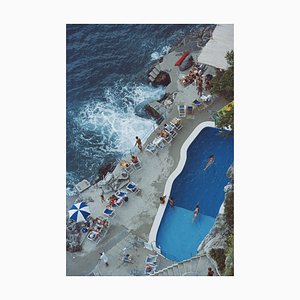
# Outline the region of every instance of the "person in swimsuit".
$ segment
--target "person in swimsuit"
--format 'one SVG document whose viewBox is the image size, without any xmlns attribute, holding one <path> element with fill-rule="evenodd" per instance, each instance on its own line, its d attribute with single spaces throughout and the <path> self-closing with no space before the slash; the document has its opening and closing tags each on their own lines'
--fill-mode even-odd
<svg viewBox="0 0 300 300">
<path fill-rule="evenodd" d="M 136 141 L 135 146 L 136 144 L 141 152 L 143 151 L 142 147 L 142 143 L 140 138 L 137 136 L 136 137 Z"/>
<path fill-rule="evenodd" d="M 210 166 L 214 163 L 215 158 L 213 154 L 209 156 L 208 161 L 205 168 L 204 167 L 204 171 Z"/>
<path fill-rule="evenodd" d="M 192 221 L 193 223 L 196 218 L 198 214 L 200 209 L 199 210 L 199 206 L 197 203 L 195 210 L 194 209 L 193 219 Z"/>
</svg>

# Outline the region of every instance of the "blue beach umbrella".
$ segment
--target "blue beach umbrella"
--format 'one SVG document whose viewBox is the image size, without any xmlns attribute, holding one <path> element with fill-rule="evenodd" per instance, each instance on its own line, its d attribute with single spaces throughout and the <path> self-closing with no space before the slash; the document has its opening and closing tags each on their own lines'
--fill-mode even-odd
<svg viewBox="0 0 300 300">
<path fill-rule="evenodd" d="M 86 219 L 90 214 L 89 208 L 87 204 L 85 202 L 82 202 L 74 204 L 73 205 L 69 210 L 69 218 L 77 222 L 85 221 Z"/>
</svg>

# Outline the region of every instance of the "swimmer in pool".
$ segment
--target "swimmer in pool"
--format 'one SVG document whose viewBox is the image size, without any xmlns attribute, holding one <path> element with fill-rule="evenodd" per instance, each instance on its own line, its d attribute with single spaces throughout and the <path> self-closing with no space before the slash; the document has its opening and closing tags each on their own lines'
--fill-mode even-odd
<svg viewBox="0 0 300 300">
<path fill-rule="evenodd" d="M 215 159 L 214 155 L 213 154 L 209 156 L 208 161 L 205 168 L 204 167 L 204 171 L 210 166 L 214 163 Z"/>
<path fill-rule="evenodd" d="M 199 207 L 199 202 L 196 206 L 195 210 L 194 211 L 194 212 L 192 221 L 193 223 L 196 218 L 199 212 L 200 208 Z"/>
</svg>

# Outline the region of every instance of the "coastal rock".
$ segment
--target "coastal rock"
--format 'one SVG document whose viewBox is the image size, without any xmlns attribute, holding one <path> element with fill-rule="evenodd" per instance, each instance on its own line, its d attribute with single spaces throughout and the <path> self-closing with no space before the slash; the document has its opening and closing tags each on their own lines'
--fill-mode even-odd
<svg viewBox="0 0 300 300">
<path fill-rule="evenodd" d="M 231 165 L 228 170 L 226 174 L 227 177 L 231 179 L 232 183 L 233 182 L 234 174 L 234 170 L 233 165 Z"/>
<path fill-rule="evenodd" d="M 162 71 L 161 70 L 153 82 L 154 85 L 160 85 L 167 86 L 171 81 L 170 75 L 166 72 Z"/>
<path fill-rule="evenodd" d="M 224 229 L 226 227 L 225 224 L 225 219 L 223 214 L 219 214 L 216 219 L 214 226 L 212 228 L 209 233 L 202 242 L 199 249 L 198 250 L 198 254 L 209 254 L 210 250 L 213 248 L 225 248 L 226 244 L 226 233 Z"/>
<path fill-rule="evenodd" d="M 200 255 L 205 254 L 213 261 L 209 253 L 211 249 L 221 249 L 219 248 L 226 249 L 226 242 L 230 231 L 226 222 L 224 212 L 224 208 L 219 214 L 216 218 L 215 223 L 211 229 L 209 233 L 202 242 L 199 247 L 197 253 Z M 234 172 L 233 165 L 231 165 L 228 170 L 226 174 L 231 180 L 224 188 L 225 196 L 225 200 L 229 192 L 233 192 L 233 182 Z M 215 268 L 218 270 L 217 263 L 214 263 Z"/>
</svg>

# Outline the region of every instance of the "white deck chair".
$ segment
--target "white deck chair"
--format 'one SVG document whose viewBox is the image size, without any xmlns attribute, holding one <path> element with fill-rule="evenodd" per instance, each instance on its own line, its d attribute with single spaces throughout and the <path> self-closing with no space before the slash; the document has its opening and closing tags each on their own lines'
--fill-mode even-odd
<svg viewBox="0 0 300 300">
<path fill-rule="evenodd" d="M 177 131 L 181 130 L 183 127 L 181 123 L 182 123 L 181 120 L 182 119 L 176 118 L 175 118 L 169 123 L 174 126 Z"/>
<path fill-rule="evenodd" d="M 146 148 L 146 151 L 151 152 L 149 153 L 154 154 L 157 150 L 157 148 L 155 144 L 151 143 L 150 143 L 146 146 L 145 150 Z"/>
<path fill-rule="evenodd" d="M 150 264 L 146 265 L 145 269 L 145 273 L 146 275 L 150 275 L 155 273 L 157 269 L 157 265 L 153 265 Z"/>
<path fill-rule="evenodd" d="M 188 105 L 187 108 L 187 118 L 190 119 L 194 119 L 194 106 L 192 105 Z"/>
<path fill-rule="evenodd" d="M 157 264 L 157 259 L 158 255 L 154 255 L 148 254 L 146 259 L 145 262 L 147 264 L 153 264 L 153 265 Z"/>
<path fill-rule="evenodd" d="M 178 105 L 179 117 L 186 117 L 186 105 Z"/>
<path fill-rule="evenodd" d="M 126 169 L 125 167 L 125 171 L 129 174 L 132 174 L 135 170 L 133 163 L 130 163 L 128 167 Z"/>
<path fill-rule="evenodd" d="M 171 135 L 173 140 L 177 135 L 177 132 L 174 130 L 173 130 L 169 132 Z"/>
<path fill-rule="evenodd" d="M 163 138 L 165 142 L 169 144 L 169 142 L 170 144 L 172 140 L 172 136 L 168 131 L 168 135 L 169 134 L 167 138 Z"/>
<path fill-rule="evenodd" d="M 133 166 L 135 170 L 139 170 L 142 169 L 142 166 L 140 161 L 138 161 L 135 163 L 132 162 Z"/>
</svg>

